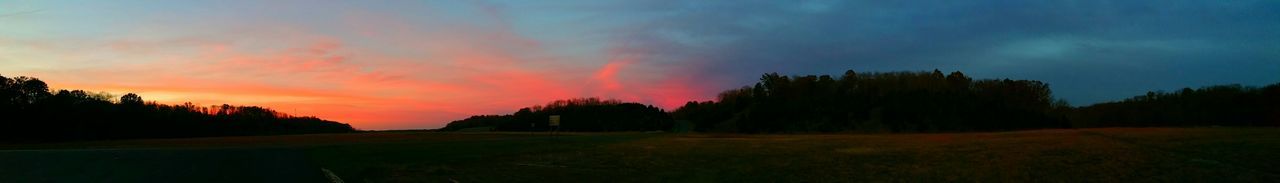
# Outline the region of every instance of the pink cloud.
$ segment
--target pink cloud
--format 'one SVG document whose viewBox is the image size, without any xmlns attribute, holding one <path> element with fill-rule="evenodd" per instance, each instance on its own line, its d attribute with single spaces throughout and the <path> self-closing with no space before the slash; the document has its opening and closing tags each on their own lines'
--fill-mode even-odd
<svg viewBox="0 0 1280 183">
<path fill-rule="evenodd" d="M 611 62 L 607 64 L 596 73 L 593 78 L 598 81 L 602 84 L 603 90 L 612 91 L 619 90 L 623 88 L 622 84 L 617 80 L 617 76 L 619 71 L 629 63 L 629 61 L 617 61 L 615 62 Z"/>
<path fill-rule="evenodd" d="M 131 61 L 99 66 L 28 71 L 28 75 L 44 78 L 57 87 L 118 92 L 138 92 L 145 98 L 165 103 L 195 102 L 205 106 L 226 103 L 241 105 L 258 105 L 297 115 L 310 115 L 349 123 L 364 129 L 433 128 L 470 115 L 510 113 L 521 107 L 542 104 L 552 100 L 582 97 L 602 97 L 649 103 L 672 109 L 706 91 L 691 77 L 668 75 L 640 54 L 615 49 L 603 54 L 615 59 L 602 59 L 556 55 L 540 41 L 520 35 L 503 18 L 502 7 L 484 6 L 484 12 L 490 19 L 474 22 L 453 22 L 446 20 L 428 20 L 433 26 L 424 27 L 396 15 L 371 12 L 345 12 L 340 20 L 344 34 L 315 32 L 306 27 L 284 23 L 268 25 L 239 25 L 225 30 L 189 31 L 214 33 L 174 37 L 150 37 L 144 35 L 104 41 L 105 50 L 90 50 L 116 53 Z M 75 52 L 74 47 L 61 48 L 40 48 L 52 53 Z"/>
</svg>

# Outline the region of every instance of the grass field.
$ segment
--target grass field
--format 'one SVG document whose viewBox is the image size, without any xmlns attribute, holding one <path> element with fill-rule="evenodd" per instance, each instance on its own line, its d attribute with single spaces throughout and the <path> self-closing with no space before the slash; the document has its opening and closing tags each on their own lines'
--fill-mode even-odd
<svg viewBox="0 0 1280 183">
<path fill-rule="evenodd" d="M 1111 128 L 1075 130 L 1049 130 L 989 133 L 850 135 L 786 135 L 589 133 L 548 136 L 544 134 L 506 133 L 378 132 L 374 133 L 120 141 L 0 146 L 0 182 L 19 182 L 35 180 L 74 182 L 56 178 L 35 178 L 47 176 L 78 176 L 57 167 L 112 166 L 128 159 L 130 153 L 146 153 L 135 158 L 155 158 L 150 154 L 169 154 L 177 158 L 191 158 L 182 154 L 201 153 L 218 161 L 255 161 L 261 156 L 239 157 L 225 154 L 285 156 L 303 156 L 297 160 L 270 159 L 271 165 L 290 169 L 309 169 L 313 172 L 291 173 L 301 177 L 321 176 L 320 167 L 329 170 L 347 182 L 750 182 L 816 182 L 877 181 L 940 182 L 944 181 L 1019 182 L 1280 182 L 1280 128 Z M 146 174 L 134 176 L 111 174 L 99 180 L 124 177 L 124 182 L 147 181 Z M 161 171 L 145 166 L 132 166 L 118 171 L 123 174 L 136 171 Z M 223 174 L 238 174 L 237 167 L 210 169 Z M 84 162 L 63 160 L 72 156 L 59 154 L 74 154 Z M 217 162 L 194 162 L 219 166 Z"/>
</svg>

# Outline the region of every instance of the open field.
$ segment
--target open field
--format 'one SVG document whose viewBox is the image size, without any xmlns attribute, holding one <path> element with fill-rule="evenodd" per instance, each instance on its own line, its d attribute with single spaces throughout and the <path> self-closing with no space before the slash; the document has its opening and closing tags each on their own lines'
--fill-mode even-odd
<svg viewBox="0 0 1280 183">
<path fill-rule="evenodd" d="M 1023 182 L 1034 181 L 1111 182 L 1272 182 L 1280 180 L 1280 128 L 1109 128 L 1105 129 L 1057 130 L 987 133 L 852 135 L 786 135 L 591 133 L 551 136 L 523 133 L 453 133 L 405 132 L 115 141 L 25 145 L 0 145 L 0 182 L 309 182 L 326 180 L 322 167 L 347 182 L 602 182 L 819 182 L 844 181 L 974 181 Z"/>
</svg>

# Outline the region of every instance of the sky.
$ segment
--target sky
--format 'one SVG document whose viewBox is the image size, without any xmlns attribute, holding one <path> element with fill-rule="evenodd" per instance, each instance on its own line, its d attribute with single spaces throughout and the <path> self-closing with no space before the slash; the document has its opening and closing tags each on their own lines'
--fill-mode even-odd
<svg viewBox="0 0 1280 183">
<path fill-rule="evenodd" d="M 1265 85 L 1280 82 L 1280 1 L 1264 0 L 1203 1 L 1199 0 L 1062 1 L 950 0 L 924 1 L 841 0 L 753 1 L 748 0 L 642 1 L 582 0 L 526 1 L 438 0 L 426 1 L 336 1 L 304 0 L 133 1 L 0 0 L 0 75 L 38 77 L 55 89 L 79 89 L 115 93 L 139 93 L 145 100 L 171 104 L 190 102 L 202 105 L 232 104 L 264 106 L 295 115 L 313 116 L 348 123 L 362 130 L 441 128 L 446 122 L 480 114 L 502 114 L 559 99 L 597 97 L 645 103 L 673 110 L 689 100 L 712 100 L 719 91 L 754 84 L 762 73 L 775 72 L 787 75 L 840 74 L 849 69 L 861 72 L 956 70 L 976 78 L 1037 79 L 1049 83 L 1055 95 L 1077 106 L 1122 99 L 1150 91 L 1223 84 Z"/>
</svg>

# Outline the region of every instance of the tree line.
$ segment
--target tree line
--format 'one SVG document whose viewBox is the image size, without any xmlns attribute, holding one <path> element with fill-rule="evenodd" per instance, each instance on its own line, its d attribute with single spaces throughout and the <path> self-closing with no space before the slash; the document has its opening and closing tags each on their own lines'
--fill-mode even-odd
<svg viewBox="0 0 1280 183">
<path fill-rule="evenodd" d="M 141 96 L 131 93 L 122 96 L 115 102 L 110 94 L 90 92 L 79 90 L 59 90 L 51 93 L 46 83 L 36 78 L 20 76 L 11 78 L 0 76 L 0 127 L 0 141 L 48 141 L 194 137 L 320 133 L 352 132 L 356 130 L 347 124 L 306 116 L 293 116 L 266 108 L 253 106 L 235 106 L 226 104 L 214 106 L 197 106 L 193 104 L 169 105 L 152 102 L 145 102 Z"/>
<path fill-rule="evenodd" d="M 715 101 L 690 102 L 673 112 L 674 118 L 692 120 L 696 131 L 761 133 L 862 131 L 867 132 L 923 132 L 996 131 L 1047 128 L 1202 126 L 1280 126 L 1280 83 L 1259 87 L 1232 85 L 1211 86 L 1198 89 L 1185 88 L 1176 92 L 1155 91 L 1120 101 L 1102 103 L 1081 107 L 1073 107 L 1054 96 L 1046 83 L 1030 80 L 990 79 L 974 80 L 957 71 L 945 75 L 941 71 L 921 72 L 860 73 L 850 70 L 840 77 L 807 75 L 788 77 L 772 73 L 763 75 L 755 85 L 722 92 Z"/>
<path fill-rule="evenodd" d="M 906 72 L 860 73 L 850 70 L 840 76 L 820 75 L 784 76 L 774 73 L 764 74 L 757 84 L 719 93 L 716 101 L 690 102 L 673 112 L 676 118 L 692 120 L 696 131 L 763 133 L 792 132 L 831 132 L 848 131 L 881 132 L 997 131 L 1005 130 L 1067 127 L 1066 116 L 1062 112 L 1070 109 L 1064 101 L 1053 98 L 1047 84 L 1038 81 L 999 79 L 974 80 L 960 72 L 945 74 L 937 69 L 931 72 Z"/>
<path fill-rule="evenodd" d="M 589 123 L 565 123 L 565 131 L 605 131 L 672 130 L 672 119 L 691 124 L 693 130 L 702 132 L 768 133 L 819 132 L 946 132 L 999 131 L 1052 128 L 1187 126 L 1280 126 L 1280 83 L 1259 88 L 1236 85 L 1211 86 L 1198 89 L 1185 89 L 1172 93 L 1156 91 L 1121 101 L 1101 103 L 1082 107 L 1074 107 L 1054 96 L 1047 83 L 1031 80 L 991 79 L 973 79 L 960 72 L 944 73 L 938 70 L 915 72 L 881 72 L 861 73 L 850 70 L 839 76 L 821 75 L 784 76 L 776 73 L 763 74 L 755 84 L 721 92 L 713 101 L 691 101 L 669 113 L 659 113 L 660 109 L 632 103 L 630 108 L 613 107 L 623 103 L 612 100 L 585 99 L 558 101 L 543 107 L 525 108 L 509 115 L 480 115 L 453 122 L 440 130 L 450 131 L 468 128 L 486 127 L 501 131 L 545 130 L 547 116 L 557 113 L 571 119 L 583 114 Z M 620 112 L 645 115 L 627 115 L 583 111 L 598 111 L 604 108 L 616 108 Z"/>
<path fill-rule="evenodd" d="M 452 122 L 438 130 L 443 131 L 456 131 L 471 128 L 487 128 L 481 130 L 510 131 L 543 131 L 550 130 L 598 132 L 619 131 L 642 131 L 669 130 L 675 122 L 668 113 L 661 109 L 653 106 L 616 100 L 604 100 L 597 98 L 580 98 L 576 99 L 558 100 L 544 105 L 537 105 L 520 109 L 512 114 L 500 115 L 479 115 Z M 549 125 L 549 119 L 551 115 L 560 115 L 560 125 L 554 128 Z"/>
<path fill-rule="evenodd" d="M 1136 127 L 1159 126 L 1280 126 L 1280 82 L 1263 87 L 1248 87 L 1240 85 L 1224 85 L 1210 86 L 1197 89 L 1185 88 L 1175 92 L 1153 91 L 1120 101 L 1100 103 L 1076 109 L 1071 117 L 1075 126 L 1090 127 L 1110 127 L 1123 126 Z"/>
</svg>

